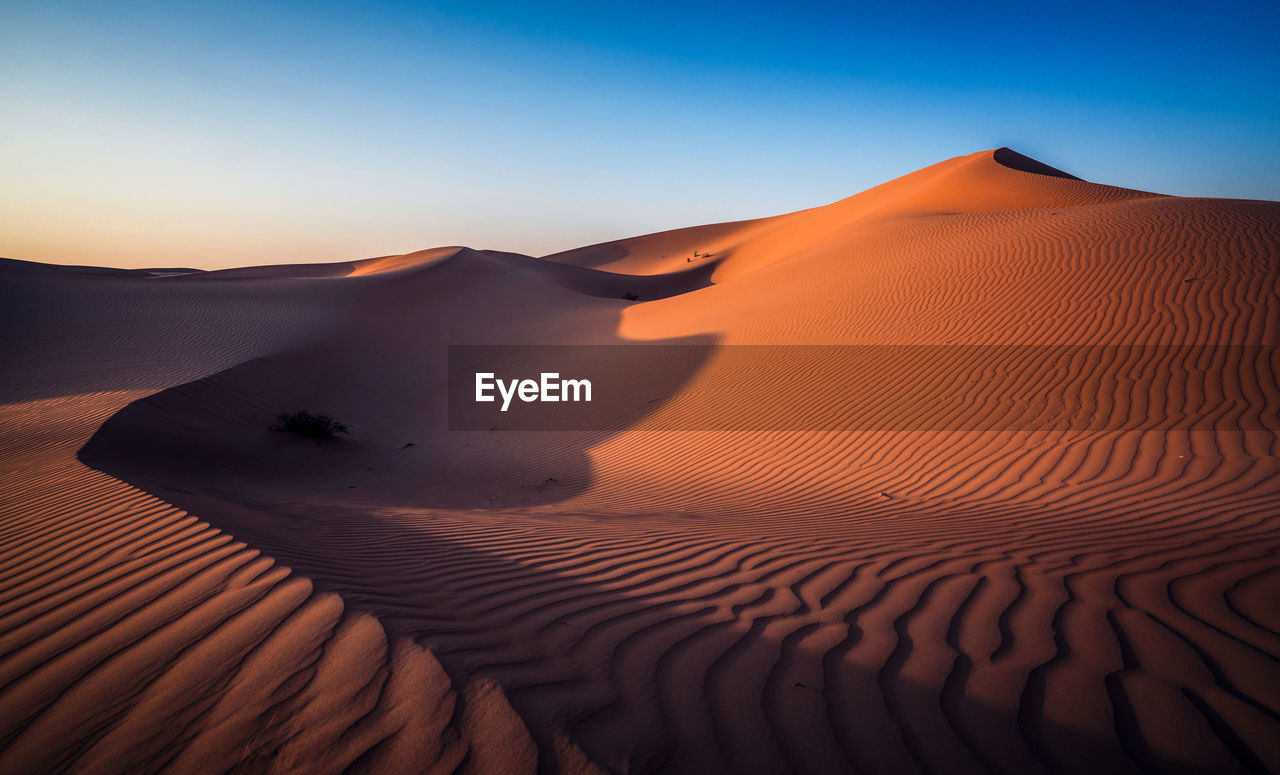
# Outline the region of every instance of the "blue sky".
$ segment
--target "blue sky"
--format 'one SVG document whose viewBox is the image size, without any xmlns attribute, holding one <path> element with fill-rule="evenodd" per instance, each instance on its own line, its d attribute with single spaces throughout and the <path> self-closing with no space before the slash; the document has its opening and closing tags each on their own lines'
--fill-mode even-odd
<svg viewBox="0 0 1280 775">
<path fill-rule="evenodd" d="M 832 201 L 951 156 L 1006 145 L 1087 179 L 1179 195 L 1280 199 L 1280 9 L 1275 2 L 1129 5 L 873 5 L 651 2 L 631 5 L 588 3 L 0 3 L 0 256 L 67 263 L 205 267 L 365 257 L 452 243 L 538 254 L 665 228 L 778 214 Z"/>
</svg>

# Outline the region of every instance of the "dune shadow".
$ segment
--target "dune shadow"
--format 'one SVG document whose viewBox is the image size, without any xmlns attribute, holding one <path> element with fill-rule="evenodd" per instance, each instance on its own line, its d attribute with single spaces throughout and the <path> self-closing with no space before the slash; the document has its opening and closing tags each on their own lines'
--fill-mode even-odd
<svg viewBox="0 0 1280 775">
<path fill-rule="evenodd" d="M 626 345 L 477 347 L 425 346 L 415 359 L 403 359 L 364 340 L 254 359 L 224 371 L 138 399 L 109 417 L 78 453 L 81 462 L 125 480 L 171 491 L 213 493 L 255 506 L 279 502 L 358 505 L 370 509 L 509 509 L 544 505 L 574 497 L 593 486 L 590 450 L 660 409 L 697 371 L 715 341 L 711 336 L 662 341 L 677 348 Z M 520 377 L 540 374 L 519 370 L 530 363 L 572 377 L 590 377 L 597 395 L 595 403 L 516 404 L 508 413 L 501 401 L 485 404 L 473 402 L 474 373 L 485 368 L 504 376 L 503 365 Z M 334 438 L 319 441 L 279 430 L 277 415 L 301 410 L 329 415 L 351 430 Z M 632 380 L 610 367 L 624 362 L 647 378 Z M 612 396 L 606 404 L 599 394 L 610 390 L 633 394 L 631 399 Z M 453 354 L 458 349 L 474 356 L 463 360 Z"/>
</svg>

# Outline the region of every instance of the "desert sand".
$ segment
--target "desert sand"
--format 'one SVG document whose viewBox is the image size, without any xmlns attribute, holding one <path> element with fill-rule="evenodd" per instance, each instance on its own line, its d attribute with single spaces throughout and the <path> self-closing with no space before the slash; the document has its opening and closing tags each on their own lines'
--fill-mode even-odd
<svg viewBox="0 0 1280 775">
<path fill-rule="evenodd" d="M 3 261 L 0 272 L 0 772 L 1001 772 L 1280 771 L 1280 443 L 1268 430 L 1149 430 L 1121 390 L 1087 409 L 1130 417 L 1124 427 L 1062 430 L 783 430 L 449 431 L 444 414 L 448 344 L 597 344 L 1280 345 L 1280 203 L 1166 196 L 1086 182 L 1002 148 L 951 159 L 827 206 L 775 217 L 639 236 L 540 258 L 456 247 L 343 263 L 221 270 L 115 270 Z M 267 430 L 278 411 L 321 410 L 352 428 L 341 441 L 319 443 Z M 969 383 L 961 394 L 978 414 L 1038 384 Z M 1073 377 L 1104 386 L 1121 366 L 1102 363 Z"/>
</svg>

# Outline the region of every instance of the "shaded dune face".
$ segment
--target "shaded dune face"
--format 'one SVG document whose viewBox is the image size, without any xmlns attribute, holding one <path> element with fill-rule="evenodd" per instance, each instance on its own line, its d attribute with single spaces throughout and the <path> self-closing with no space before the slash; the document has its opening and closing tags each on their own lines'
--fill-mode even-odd
<svg viewBox="0 0 1280 775">
<path fill-rule="evenodd" d="M 345 300 L 340 324 L 320 341 L 253 360 L 139 400 L 109 419 L 81 453 L 92 466 L 145 473 L 159 462 L 163 483 L 179 491 L 218 492 L 256 504 L 261 497 L 299 502 L 363 504 L 383 508 L 497 508 L 557 501 L 588 490 L 594 482 L 589 450 L 611 435 L 597 432 L 496 433 L 447 430 L 448 344 L 497 343 L 623 345 L 614 334 L 625 301 L 608 291 L 634 278 L 656 292 L 664 281 L 679 285 L 684 278 L 654 276 L 636 278 L 460 249 L 443 262 L 360 289 Z M 307 406 L 338 418 L 357 431 L 339 443 L 320 445 L 268 429 L 276 411 Z M 713 335 L 657 339 L 654 344 L 711 345 Z M 682 376 L 676 373 L 672 390 L 677 390 Z M 430 334 L 450 330 L 449 339 Z M 639 394 L 631 402 L 644 405 Z"/>
<path fill-rule="evenodd" d="M 6 408 L 22 406 L 12 466 L 44 461 L 22 491 L 39 509 L 6 511 L 4 527 L 28 538 L 6 566 L 26 586 L 0 600 L 17 636 L 0 642 L 9 701 L 22 718 L 0 739 L 10 762 L 102 763 L 117 749 L 191 770 L 195 750 L 222 762 L 287 749 L 281 769 L 408 766 L 485 771 L 882 772 L 1264 771 L 1280 767 L 1280 447 L 1270 431 L 1146 431 L 1149 409 L 1109 390 L 1090 391 L 1098 412 L 1127 414 L 1126 431 L 674 431 L 449 433 L 443 411 L 444 347 L 488 343 L 1276 345 L 1280 336 L 1280 207 L 1273 203 L 1178 199 L 1084 182 L 1005 148 L 950 160 L 828 206 L 771 218 L 642 236 L 539 258 L 454 248 L 305 269 L 274 267 L 158 279 L 58 277 L 58 287 L 15 279 L 30 309 L 77 288 L 82 330 L 30 322 Z M 113 619 L 62 626 L 125 573 L 195 564 L 217 571 L 160 571 Z M 304 407 L 334 415 L 352 428 L 351 438 L 322 445 L 266 431 L 275 412 Z M 962 387 L 976 417 L 1043 386 L 992 381 Z M 156 634 L 164 621 L 187 639 L 149 636 L 104 650 L 101 634 L 130 610 Z M 267 663 L 284 675 L 266 703 L 233 711 Z M 103 358 L 94 370 L 39 360 L 51 349 Z M 1111 384 L 1128 363 L 1073 376 L 1086 386 Z M 130 324 L 110 323 L 110 299 L 134 300 Z M 155 732 L 169 713 L 183 719 L 180 735 Z M 296 602 L 263 609 L 280 587 Z M 343 670 L 363 676 L 353 702 Z M 323 725 L 307 714 L 340 707 Z M 690 372 L 681 390 L 706 387 Z"/>
<path fill-rule="evenodd" d="M 1009 168 L 1030 173 L 1070 179 L 1080 180 L 1074 176 L 1043 163 L 1020 154 L 1006 147 L 1002 147 L 993 151 L 993 159 L 998 163 Z"/>
</svg>

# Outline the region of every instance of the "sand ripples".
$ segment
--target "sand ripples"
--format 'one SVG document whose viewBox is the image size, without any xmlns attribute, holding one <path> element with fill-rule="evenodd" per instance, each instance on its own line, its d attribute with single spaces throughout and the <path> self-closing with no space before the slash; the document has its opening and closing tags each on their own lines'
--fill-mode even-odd
<svg viewBox="0 0 1280 775">
<path fill-rule="evenodd" d="M 172 278 L 23 276 L 17 378 L 5 388 L 0 564 L 0 769 L 8 771 L 413 770 L 687 772 L 984 772 L 1269 771 L 1280 765 L 1280 449 L 1271 431 L 1155 429 L 1160 406 L 1114 387 L 1123 374 L 1150 382 L 1180 345 L 1277 345 L 1280 223 L 1274 203 L 1173 199 L 1025 171 L 1030 161 L 987 153 L 950 161 L 833 205 L 787 216 L 623 240 L 541 260 L 452 248 L 329 268 L 277 268 Z M 731 345 L 1152 345 L 1127 359 L 1088 358 L 1007 383 L 957 383 L 950 407 L 989 429 L 1021 394 L 1078 384 L 1082 410 L 1108 420 L 1066 430 L 792 430 L 452 433 L 442 428 L 442 344 L 510 340 L 534 343 L 710 340 Z M 356 431 L 349 442 L 320 449 L 266 432 L 273 411 L 304 406 L 338 415 Z M 70 297 L 85 323 L 78 333 L 40 310 Z M 126 290 L 141 312 L 133 329 L 107 323 Z M 616 298 L 636 281 L 596 270 L 647 276 L 639 304 Z M 1248 377 L 1271 362 L 1246 358 L 1231 367 Z M 807 409 L 838 413 L 842 397 L 828 396 Z M 1229 374 L 1213 389 L 1247 393 Z M 498 323 L 475 310 L 502 308 Z"/>
</svg>

